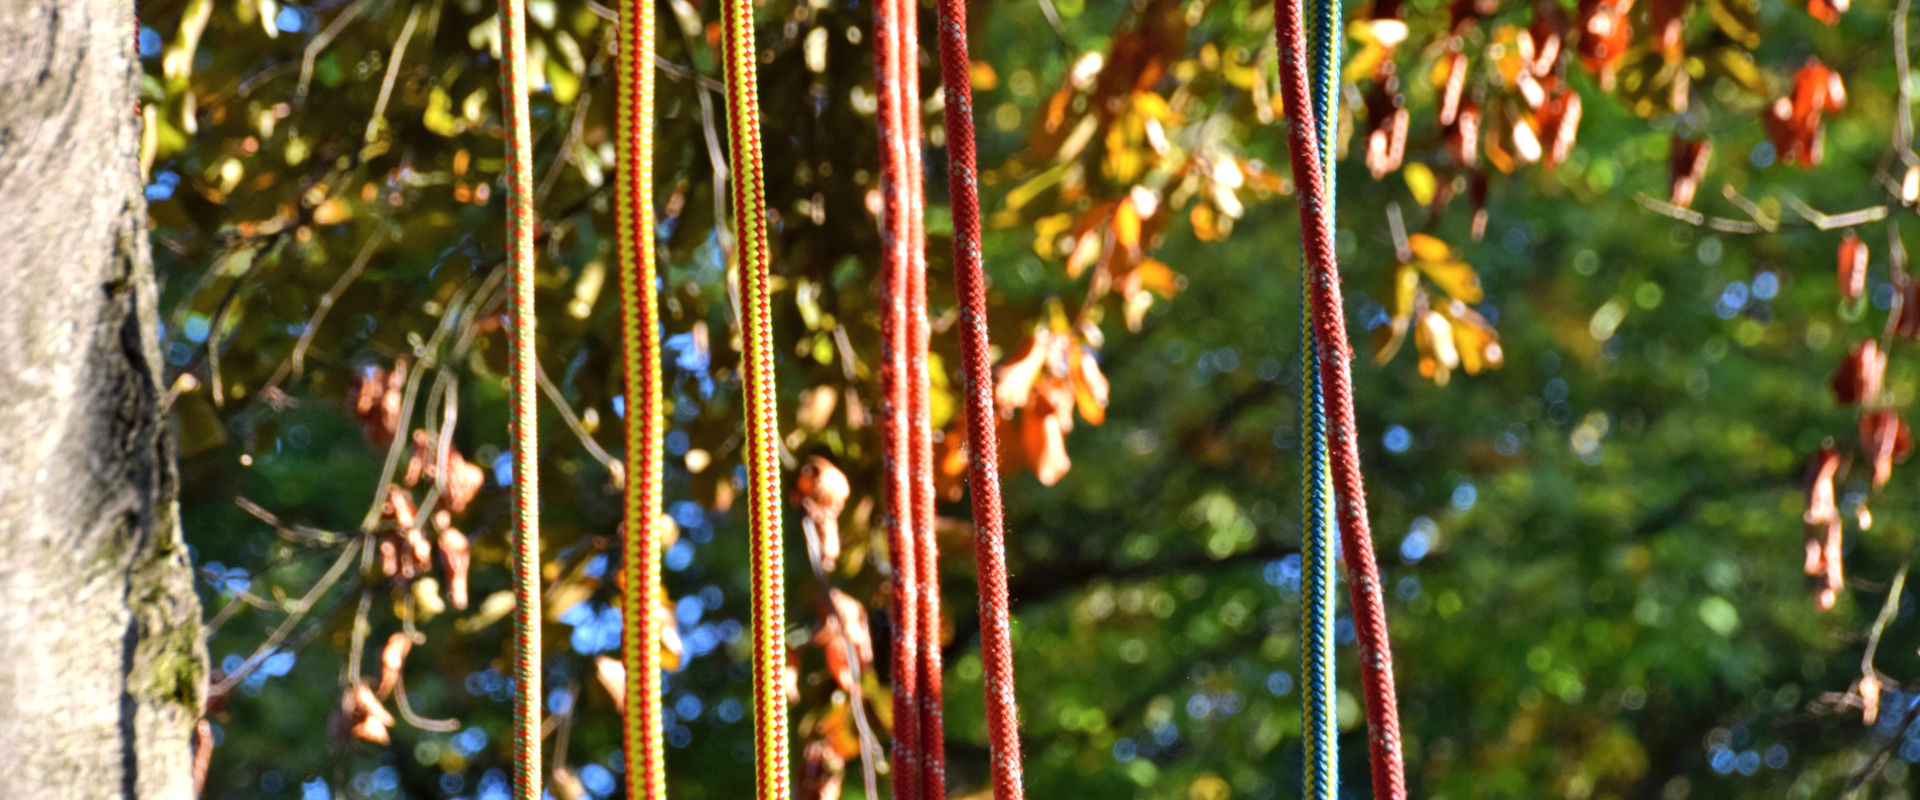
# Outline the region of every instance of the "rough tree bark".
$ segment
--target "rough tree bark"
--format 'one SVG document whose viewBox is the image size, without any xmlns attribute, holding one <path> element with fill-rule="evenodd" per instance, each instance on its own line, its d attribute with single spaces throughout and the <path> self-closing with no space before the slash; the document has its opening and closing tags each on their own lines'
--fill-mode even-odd
<svg viewBox="0 0 1920 800">
<path fill-rule="evenodd" d="M 131 0 L 0 0 L 0 797 L 185 798 L 193 796 L 191 733 L 200 713 L 207 679 L 200 616 L 176 514 L 174 450 L 163 416 L 155 290 L 145 232 L 145 203 L 139 176 L 134 9 Z"/>
</svg>

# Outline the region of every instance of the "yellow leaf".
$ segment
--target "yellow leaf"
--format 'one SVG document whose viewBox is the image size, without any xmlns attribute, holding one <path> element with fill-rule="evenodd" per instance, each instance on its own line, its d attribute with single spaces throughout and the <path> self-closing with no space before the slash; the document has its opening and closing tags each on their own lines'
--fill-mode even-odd
<svg viewBox="0 0 1920 800">
<path fill-rule="evenodd" d="M 1098 426 L 1104 422 L 1104 415 L 1108 400 L 1109 385 L 1096 361 L 1075 343 L 1070 354 L 1073 391 L 1076 407 L 1081 417 L 1091 424 Z"/>
<path fill-rule="evenodd" d="M 1117 243 L 1130 252 L 1139 252 L 1141 229 L 1141 219 L 1130 196 L 1120 202 L 1113 218 L 1112 228 Z"/>
<path fill-rule="evenodd" d="M 1402 175 L 1417 204 L 1424 206 L 1431 204 L 1437 190 L 1437 181 L 1431 169 L 1421 162 L 1411 162 L 1402 167 Z"/>
<path fill-rule="evenodd" d="M 1408 264 L 1398 266 L 1394 273 L 1387 306 L 1390 316 L 1397 319 L 1409 317 L 1413 308 L 1416 294 L 1418 290 L 1419 272 Z"/>
<path fill-rule="evenodd" d="M 1416 260 L 1415 264 L 1431 280 L 1450 296 L 1457 300 L 1468 303 L 1478 303 L 1483 297 L 1483 291 L 1476 273 L 1470 265 L 1457 260 L 1441 261 Z"/>
<path fill-rule="evenodd" d="M 1052 259 L 1057 253 L 1056 246 L 1061 235 L 1065 233 L 1073 226 L 1073 216 L 1068 211 L 1037 219 L 1033 224 L 1035 235 L 1033 249 L 1038 256 L 1044 259 Z"/>
<path fill-rule="evenodd" d="M 1420 355 L 1419 370 L 1421 374 L 1434 380 L 1437 385 L 1446 386 L 1453 368 L 1459 366 L 1460 360 L 1452 334 L 1452 326 L 1445 317 L 1429 310 L 1423 314 L 1414 328 L 1415 346 Z"/>
<path fill-rule="evenodd" d="M 1415 233 L 1408 236 L 1408 246 L 1415 260 L 1436 261 L 1453 260 L 1452 248 L 1442 240 L 1430 235 L 1422 233 Z"/>
<path fill-rule="evenodd" d="M 1180 276 L 1174 272 L 1164 263 L 1156 259 L 1148 258 L 1139 262 L 1130 274 L 1136 277 L 1139 288 L 1166 298 L 1171 298 L 1177 294 L 1180 289 Z"/>
</svg>

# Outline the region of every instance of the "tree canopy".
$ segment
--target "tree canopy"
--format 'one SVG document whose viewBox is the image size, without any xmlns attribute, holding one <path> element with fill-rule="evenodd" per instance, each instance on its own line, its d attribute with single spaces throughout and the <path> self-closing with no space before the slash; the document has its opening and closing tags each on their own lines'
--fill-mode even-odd
<svg viewBox="0 0 1920 800">
<path fill-rule="evenodd" d="M 1903 584 L 1920 528 L 1903 417 L 1920 390 L 1920 300 L 1901 244 L 1920 185 L 1912 138 L 1906 3 L 1754 0 L 1380 0 L 1350 8 L 1341 129 L 1339 240 L 1357 346 L 1356 396 L 1395 649 L 1410 782 L 1417 796 L 1698 797 L 1908 795 L 1920 749 L 1920 622 Z M 508 511 L 498 21 L 482 0 L 148 0 L 139 8 L 148 181 L 171 403 L 181 441 L 182 519 L 197 569 L 215 667 L 208 797 L 504 797 L 507 717 Z M 1029 788 L 1036 797 L 1288 798 L 1298 783 L 1297 231 L 1275 86 L 1271 4 L 1246 0 L 976 3 L 971 37 L 1003 434 L 1015 643 Z M 617 685 L 621 366 L 613 229 L 612 11 L 594 1 L 529 0 L 540 256 L 550 792 L 568 800 L 618 792 Z M 669 784 L 677 797 L 741 797 L 750 791 L 738 329 L 730 301 L 716 3 L 670 0 L 662 6 L 657 160 L 668 395 L 669 612 Z M 876 413 L 878 212 L 870 7 L 861 3 L 767 0 L 757 7 L 785 459 L 828 458 L 851 478 L 834 587 L 868 610 L 876 647 L 888 636 Z M 950 768 L 958 798 L 985 787 L 985 725 L 963 486 L 944 170 L 926 171 L 942 538 Z M 848 686 L 845 649 L 816 634 L 830 598 L 790 559 L 797 741 L 855 797 L 886 744 L 885 658 Z M 1349 646 L 1342 649 L 1342 775 L 1355 797 L 1365 793 L 1364 725 Z M 922 68 L 930 160 L 943 163 L 937 69 Z"/>
</svg>

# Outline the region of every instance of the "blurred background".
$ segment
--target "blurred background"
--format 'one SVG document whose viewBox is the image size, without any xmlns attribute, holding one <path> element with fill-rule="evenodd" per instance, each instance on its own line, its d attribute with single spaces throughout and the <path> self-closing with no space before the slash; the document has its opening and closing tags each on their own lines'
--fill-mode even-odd
<svg viewBox="0 0 1920 800">
<path fill-rule="evenodd" d="M 1359 425 L 1392 628 L 1411 786 L 1423 798 L 1910 797 L 1920 753 L 1920 628 L 1903 581 L 1920 523 L 1902 416 L 1920 389 L 1909 338 L 1920 326 L 1899 236 L 1916 228 L 1903 1 L 1633 0 L 1380 0 L 1348 7 L 1338 242 L 1354 329 Z M 139 8 L 149 198 L 181 455 L 183 521 L 207 610 L 216 694 L 208 798 L 506 798 L 509 502 L 497 19 L 482 0 L 149 0 Z M 1016 667 L 1033 797 L 1285 798 L 1299 793 L 1298 221 L 1280 127 L 1270 4 L 1249 0 L 991 0 L 970 8 L 994 340 L 999 350 Z M 622 377 L 613 218 L 613 10 L 590 1 L 529 0 L 539 214 L 549 793 L 563 800 L 620 795 L 618 668 Z M 669 398 L 668 487 L 668 756 L 674 797 L 744 798 L 751 790 L 738 334 L 729 296 L 717 3 L 662 2 L 657 184 Z M 832 584 L 865 605 L 875 649 L 889 641 L 877 431 L 877 220 L 871 8 L 862 2 L 767 0 L 757 7 L 776 284 L 779 401 L 788 468 L 822 455 L 852 480 Z M 954 797 L 987 797 L 981 675 L 956 397 L 958 367 L 937 61 L 923 52 L 936 424 L 940 455 L 948 742 Z M 789 625 L 798 667 L 796 763 L 841 778 L 808 796 L 859 798 L 886 745 L 886 658 L 849 687 L 789 508 Z M 1340 621 L 1344 793 L 1368 797 L 1364 726 L 1348 620 Z"/>
</svg>

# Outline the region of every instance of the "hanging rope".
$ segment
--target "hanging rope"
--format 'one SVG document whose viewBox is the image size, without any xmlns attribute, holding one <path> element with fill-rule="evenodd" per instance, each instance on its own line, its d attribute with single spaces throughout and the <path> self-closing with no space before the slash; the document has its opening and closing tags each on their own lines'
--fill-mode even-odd
<svg viewBox="0 0 1920 800">
<path fill-rule="evenodd" d="M 1303 742 L 1305 751 L 1304 796 L 1310 800 L 1333 800 L 1338 791 L 1338 747 L 1336 669 L 1334 630 L 1335 602 L 1333 588 L 1336 571 L 1334 561 L 1333 490 L 1325 413 L 1323 367 L 1318 356 L 1318 338 L 1310 311 L 1314 270 L 1302 265 L 1301 349 L 1303 364 L 1301 416 L 1303 472 L 1302 599 Z M 1334 118 L 1337 84 L 1323 81 L 1312 88 L 1313 134 L 1326 147 L 1308 153 L 1329 193 L 1325 204 L 1331 220 Z M 1338 12 L 1327 8 L 1338 0 L 1315 0 L 1308 45 L 1317 68 L 1329 54 L 1322 28 L 1330 18 L 1337 20 Z M 1296 110 L 1306 107 L 1296 97 L 1286 100 L 1290 123 L 1295 125 Z M 1281 43 L 1283 58 L 1289 55 L 1286 42 Z M 1290 0 L 1276 0 L 1276 9 Z"/>
<path fill-rule="evenodd" d="M 1402 800 L 1406 797 L 1390 649 L 1376 562 L 1367 517 L 1352 405 L 1350 359 L 1333 238 L 1341 15 L 1339 0 L 1315 0 L 1309 20 L 1310 36 L 1303 36 L 1300 0 L 1276 2 L 1276 34 L 1282 60 L 1281 79 L 1309 268 L 1303 270 L 1304 301 L 1311 313 L 1303 313 L 1303 339 L 1307 372 L 1304 408 L 1307 460 L 1309 562 L 1331 543 L 1325 529 L 1330 483 L 1338 486 L 1337 514 L 1361 659 L 1361 670 L 1369 723 L 1370 760 L 1375 798 Z M 1308 719 L 1309 756 L 1308 795 L 1332 797 L 1338 775 L 1320 775 L 1312 756 L 1323 755 L 1331 768 L 1334 730 Z M 1330 649 L 1326 658 L 1309 664 L 1325 678 L 1309 677 L 1310 717 L 1328 715 L 1332 709 L 1314 705 L 1315 686 L 1332 698 Z M 1309 563 L 1308 579 L 1331 574 L 1331 564 Z M 1303 116 L 1310 104 L 1314 117 L 1310 124 Z M 1315 85 L 1308 81 L 1309 59 Z"/>
<path fill-rule="evenodd" d="M 896 632 L 890 653 L 893 677 L 893 790 L 896 800 L 921 800 L 920 665 L 920 595 L 913 453 L 909 439 L 915 418 L 909 385 L 912 324 L 910 304 L 912 259 L 907 246 L 912 237 L 912 206 L 905 174 L 906 135 L 901 112 L 900 27 L 899 8 L 913 0 L 874 0 L 874 47 L 882 214 L 881 315 L 882 356 L 880 374 L 882 407 L 881 434 L 888 544 L 893 563 L 891 599 Z"/>
<path fill-rule="evenodd" d="M 771 317 L 771 287 L 765 216 L 766 207 L 757 88 L 757 67 L 752 0 L 725 0 L 722 23 L 735 243 L 741 301 L 741 325 L 745 352 L 742 366 L 746 413 L 746 453 L 749 495 L 751 583 L 751 625 L 753 642 L 756 782 L 760 800 L 785 800 L 789 796 L 788 739 L 784 685 L 785 653 L 777 417 Z"/>
<path fill-rule="evenodd" d="M 986 311 L 986 281 L 983 269 L 965 0 L 937 0 L 941 76 L 945 91 L 944 117 L 948 152 L 956 288 L 960 305 L 960 330 L 969 454 L 969 482 L 973 515 L 976 570 L 980 593 L 979 609 L 991 767 L 995 800 L 1018 800 L 1024 793 L 1012 655 L 995 414 Z"/>
<path fill-rule="evenodd" d="M 1358 440 L 1351 393 L 1351 361 L 1335 268 L 1331 294 L 1323 293 L 1314 309 L 1315 325 L 1328 331 L 1316 339 L 1340 343 L 1332 359 L 1325 348 L 1318 350 L 1327 410 L 1332 416 L 1331 445 L 1332 472 L 1350 603 L 1353 614 L 1368 721 L 1370 766 L 1374 796 L 1379 800 L 1403 800 L 1407 797 L 1389 633 L 1358 455 Z M 1340 0 L 1316 0 L 1311 8 L 1310 60 L 1317 87 L 1313 104 L 1327 194 L 1326 213 L 1331 225 L 1337 205 L 1336 156 L 1343 25 Z"/>
<path fill-rule="evenodd" d="M 927 301 L 927 262 L 925 252 L 925 193 L 921 138 L 918 24 L 919 0 L 900 0 L 896 43 L 900 116 L 904 148 L 903 166 L 909 228 L 907 240 L 909 317 L 912 326 L 909 347 L 911 435 L 911 463 L 912 503 L 918 575 L 918 727 L 922 775 L 918 782 L 923 800 L 945 800 L 942 651 L 938 544 L 935 532 L 935 490 L 930 396 L 931 392 L 930 329 Z"/>
<path fill-rule="evenodd" d="M 525 13 L 523 0 L 501 0 L 503 121 L 506 129 L 507 236 L 510 289 L 511 422 L 515 537 L 513 557 L 515 604 L 515 692 L 513 720 L 516 774 L 515 791 L 519 800 L 539 800 L 541 793 L 541 602 L 539 560 L 534 265 L 534 220 L 528 87 L 525 65 Z"/>
<path fill-rule="evenodd" d="M 627 796 L 636 800 L 662 800 L 665 796 L 660 640 L 661 535 L 663 410 L 652 194 L 655 29 L 653 0 L 624 0 L 620 10 L 622 29 L 618 56 L 617 129 L 619 187 L 616 191 L 619 264 L 626 375 L 624 536 L 623 653 L 626 670 L 626 710 L 623 738 L 628 767 L 626 771 Z"/>
</svg>

